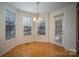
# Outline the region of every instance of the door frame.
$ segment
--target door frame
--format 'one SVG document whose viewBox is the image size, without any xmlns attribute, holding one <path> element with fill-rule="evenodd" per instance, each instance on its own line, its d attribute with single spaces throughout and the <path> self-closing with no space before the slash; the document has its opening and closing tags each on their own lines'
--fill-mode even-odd
<svg viewBox="0 0 79 59">
<path fill-rule="evenodd" d="M 79 28 L 79 16 L 78 18 L 79 12 L 79 3 L 77 3 L 76 6 L 76 49 L 78 54 L 79 52 L 79 47 L 78 49 L 79 45 L 79 36 L 78 32 Z"/>
</svg>

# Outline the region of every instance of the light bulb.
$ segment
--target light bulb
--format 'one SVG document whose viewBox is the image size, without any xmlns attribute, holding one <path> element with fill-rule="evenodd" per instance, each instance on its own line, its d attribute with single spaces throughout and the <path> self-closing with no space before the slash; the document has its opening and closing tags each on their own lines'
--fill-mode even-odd
<svg viewBox="0 0 79 59">
<path fill-rule="evenodd" d="M 36 21 L 36 18 L 33 18 L 34 21 Z"/>
</svg>

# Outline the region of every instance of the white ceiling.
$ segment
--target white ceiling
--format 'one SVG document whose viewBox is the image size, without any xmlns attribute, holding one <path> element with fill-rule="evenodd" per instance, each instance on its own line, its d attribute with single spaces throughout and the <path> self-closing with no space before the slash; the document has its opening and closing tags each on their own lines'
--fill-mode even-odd
<svg viewBox="0 0 79 59">
<path fill-rule="evenodd" d="M 52 11 L 63 7 L 67 5 L 72 4 L 72 2 L 40 2 L 39 7 L 39 11 L 40 13 L 44 13 Z M 23 11 L 34 13 L 38 12 L 37 11 L 36 7 L 37 9 L 37 5 L 36 2 L 7 2 L 14 7 Z"/>
</svg>

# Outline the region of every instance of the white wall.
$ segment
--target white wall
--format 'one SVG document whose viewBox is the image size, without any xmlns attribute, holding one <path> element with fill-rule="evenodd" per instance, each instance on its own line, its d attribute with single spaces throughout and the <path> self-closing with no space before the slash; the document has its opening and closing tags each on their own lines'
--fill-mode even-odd
<svg viewBox="0 0 79 59">
<path fill-rule="evenodd" d="M 18 45 L 21 44 L 29 42 L 32 42 L 34 40 L 30 38 L 34 37 L 32 35 L 30 36 L 24 36 L 23 33 L 23 18 L 24 14 L 26 16 L 32 16 L 33 18 L 34 14 L 29 13 L 25 12 L 27 13 L 19 11 L 14 8 L 6 3 L 0 3 L 0 55 L 1 55 L 13 48 Z M 16 13 L 16 37 L 12 39 L 8 40 L 5 40 L 5 22 L 4 13 L 5 9 L 7 9 L 15 13 Z M 32 28 L 32 32 L 35 32 L 33 30 Z"/>
<path fill-rule="evenodd" d="M 16 10 L 14 8 L 10 8 L 12 7 L 7 5 L 9 4 L 4 3 L 0 3 L 0 16 L 1 14 L 0 19 L 0 23 L 1 21 L 0 26 L 1 26 L 0 29 L 0 54 L 2 54 L 9 50 L 10 49 L 17 45 L 17 40 L 18 39 L 14 38 L 10 40 L 5 40 L 5 22 L 4 13 L 5 9 L 8 9 L 15 13 L 16 13 Z"/>
<path fill-rule="evenodd" d="M 55 31 L 55 21 L 53 16 L 57 15 L 58 14 L 64 13 L 64 17 L 63 21 L 64 19 L 63 23 L 64 37 L 63 41 L 64 41 L 62 46 L 66 48 L 71 50 L 76 51 L 76 5 L 75 4 L 71 4 L 71 5 L 65 7 L 54 11 L 50 13 L 50 38 L 49 38 L 51 43 L 55 43 L 56 45 L 55 38 L 55 33 L 54 35 Z M 59 44 L 58 43 L 58 45 L 59 45 Z"/>
</svg>

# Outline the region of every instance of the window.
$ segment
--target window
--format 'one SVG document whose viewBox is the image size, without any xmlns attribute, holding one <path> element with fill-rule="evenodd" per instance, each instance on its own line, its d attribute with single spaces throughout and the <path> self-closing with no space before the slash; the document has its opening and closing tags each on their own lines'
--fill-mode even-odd
<svg viewBox="0 0 79 59">
<path fill-rule="evenodd" d="M 15 13 L 12 12 L 8 10 L 5 10 L 5 32 L 6 40 L 10 39 L 15 38 Z"/>
<path fill-rule="evenodd" d="M 46 18 L 42 17 L 39 23 L 38 28 L 38 34 L 43 35 L 45 35 L 45 19 Z"/>
<path fill-rule="evenodd" d="M 59 41 L 60 42 L 62 42 L 62 35 L 61 37 L 62 33 L 62 19 L 58 20 L 56 20 L 55 23 L 55 35 Z"/>
<path fill-rule="evenodd" d="M 61 35 L 62 33 L 62 19 L 58 20 L 56 20 L 55 23 L 55 35 L 58 36 L 56 35 Z"/>
<path fill-rule="evenodd" d="M 61 43 L 63 42 L 63 30 L 62 26 L 63 24 L 63 20 L 64 14 L 61 14 L 54 16 L 55 20 L 55 32 L 56 42 Z"/>
<path fill-rule="evenodd" d="M 24 35 L 31 35 L 31 17 L 29 16 L 25 16 L 23 17 L 23 21 L 24 31 Z"/>
</svg>

